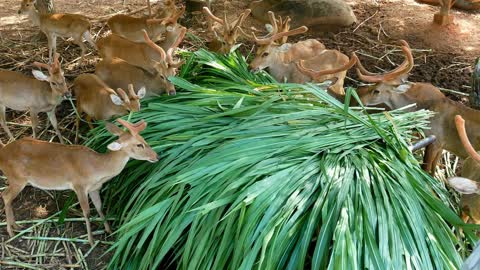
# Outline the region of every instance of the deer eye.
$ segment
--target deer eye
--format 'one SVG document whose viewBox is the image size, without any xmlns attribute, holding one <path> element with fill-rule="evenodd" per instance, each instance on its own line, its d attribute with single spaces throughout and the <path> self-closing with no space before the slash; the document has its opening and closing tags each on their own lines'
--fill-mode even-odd
<svg viewBox="0 0 480 270">
<path fill-rule="evenodd" d="M 138 148 L 142 148 L 143 150 L 144 146 L 143 144 L 138 144 L 136 145 Z"/>
<path fill-rule="evenodd" d="M 380 94 L 380 91 L 376 89 L 374 90 L 373 91 L 373 95 L 377 95 Z"/>
<path fill-rule="evenodd" d="M 262 57 L 266 57 L 270 54 L 268 52 L 264 52 L 262 55 Z"/>
</svg>

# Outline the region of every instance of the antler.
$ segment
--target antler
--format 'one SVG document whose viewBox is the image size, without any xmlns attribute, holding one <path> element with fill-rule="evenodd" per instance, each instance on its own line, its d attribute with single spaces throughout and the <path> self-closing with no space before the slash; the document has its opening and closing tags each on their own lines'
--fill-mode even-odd
<svg viewBox="0 0 480 270">
<path fill-rule="evenodd" d="M 272 43 L 277 40 L 281 38 L 299 34 L 304 33 L 308 31 L 308 29 L 306 26 L 302 26 L 300 27 L 286 32 L 282 32 L 272 35 L 271 37 L 265 38 L 260 39 L 256 37 L 254 33 L 252 33 L 254 37 L 255 42 L 260 45 L 267 45 Z"/>
<path fill-rule="evenodd" d="M 456 115 L 455 118 L 455 122 L 458 134 L 463 145 L 465 149 L 468 153 L 475 161 L 480 162 L 480 156 L 475 150 L 471 144 L 468 138 L 465 127 L 465 122 L 461 115 Z"/>
<path fill-rule="evenodd" d="M 166 54 L 162 47 L 161 47 L 156 44 L 150 39 L 146 30 L 144 29 L 142 30 L 144 37 L 144 39 L 147 44 L 161 54 L 161 58 L 164 62 L 166 59 Z"/>
<path fill-rule="evenodd" d="M 184 14 L 186 7 L 183 5 L 182 5 L 179 12 L 172 16 L 164 19 L 163 20 L 162 24 L 166 25 L 167 24 L 169 23 L 176 24 L 179 18 Z"/>
<path fill-rule="evenodd" d="M 246 9 L 245 11 L 241 13 L 237 20 L 233 21 L 230 26 L 232 26 L 232 25 L 234 26 L 229 29 L 231 31 L 241 27 L 244 21 L 248 16 L 251 12 L 251 9 Z M 225 23 L 228 24 L 228 22 Z"/>
<path fill-rule="evenodd" d="M 124 90 L 120 88 L 117 88 L 116 92 L 119 97 L 125 102 L 123 103 L 130 103 L 130 100 L 128 96 Z"/>
<path fill-rule="evenodd" d="M 300 61 L 296 63 L 298 69 L 303 73 L 315 79 L 325 75 L 334 74 L 347 70 L 354 66 L 358 59 L 353 53 L 352 55 L 348 63 L 347 63 L 341 67 L 333 69 L 316 71 L 308 68 L 304 67 L 304 60 L 300 60 Z"/>
<path fill-rule="evenodd" d="M 138 98 L 138 97 L 134 90 L 133 84 L 128 84 L 128 88 L 129 96 L 133 98 Z"/>
<path fill-rule="evenodd" d="M 281 16 L 279 16 L 280 31 L 283 32 L 288 32 L 290 29 L 290 23 L 291 19 L 288 15 L 283 22 L 282 20 L 283 20 Z M 280 43 L 283 44 L 287 43 L 288 37 L 289 36 L 284 36 L 286 37 L 283 37 Z"/>
<path fill-rule="evenodd" d="M 175 48 L 177 48 L 182 41 L 186 33 L 187 29 L 184 27 L 183 26 L 178 36 L 176 41 L 173 44 L 167 51 L 167 61 L 171 67 L 177 67 L 183 64 L 184 61 L 183 60 L 175 62 L 173 59 L 173 55 Z"/>
<path fill-rule="evenodd" d="M 413 56 L 411 52 L 410 48 L 407 42 L 401 39 L 402 46 L 402 50 L 405 55 L 405 59 L 402 64 L 392 71 L 382 74 L 378 74 L 367 71 L 363 66 L 360 61 L 357 61 L 358 66 L 356 70 L 357 70 L 357 74 L 361 80 L 368 82 L 373 82 L 373 83 L 392 80 L 404 74 L 408 73 L 413 69 L 414 63 Z"/>
<path fill-rule="evenodd" d="M 224 23 L 224 21 L 223 20 L 219 18 L 214 15 L 213 14 L 208 7 L 203 7 L 203 10 L 206 15 L 213 20 L 223 25 Z"/>
<path fill-rule="evenodd" d="M 40 68 L 44 68 L 48 70 L 49 70 L 49 72 L 53 73 L 59 69 L 60 69 L 60 64 L 59 60 L 60 54 L 56 53 L 54 55 L 54 60 L 52 64 L 51 65 L 43 63 L 37 62 L 33 62 L 33 65 L 38 67 Z"/>
<path fill-rule="evenodd" d="M 143 120 L 141 120 L 138 122 L 133 124 L 127 121 L 120 118 L 118 118 L 117 121 L 130 131 L 131 134 L 133 135 L 140 134 L 138 133 L 142 131 L 147 127 L 147 123 Z"/>
</svg>

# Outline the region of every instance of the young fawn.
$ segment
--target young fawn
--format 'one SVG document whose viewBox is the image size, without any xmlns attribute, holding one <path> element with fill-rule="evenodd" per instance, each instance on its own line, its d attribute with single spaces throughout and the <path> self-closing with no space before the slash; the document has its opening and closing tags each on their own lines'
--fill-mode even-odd
<svg viewBox="0 0 480 270">
<path fill-rule="evenodd" d="M 37 0 L 22 0 L 21 6 L 17 14 L 27 13 L 30 19 L 35 26 L 39 26 L 40 30 L 47 35 L 49 52 L 49 60 L 52 61 L 52 56 L 56 51 L 56 42 L 57 36 L 64 37 L 72 37 L 74 43 L 81 47 L 82 52 L 81 57 L 82 61 L 86 51 L 86 47 L 83 42 L 82 37 L 96 49 L 96 46 L 90 34 L 90 23 L 86 17 L 81 15 L 75 14 L 54 13 L 52 14 L 41 14 L 35 9 L 34 4 Z"/>
<path fill-rule="evenodd" d="M 103 184 L 119 174 L 123 169 L 130 158 L 138 160 L 145 160 L 153 163 L 158 161 L 158 155 L 139 134 L 147 125 L 143 120 L 135 124 L 130 123 L 121 119 L 116 120 L 129 130 L 125 131 L 111 123 L 106 123 L 107 130 L 120 138 L 106 146 L 110 151 L 104 154 L 98 153 L 85 146 L 75 145 L 66 145 L 46 142 L 29 138 L 24 138 L 11 143 L 0 149 L 0 169 L 8 179 L 9 185 L 2 195 L 4 201 L 8 233 L 12 238 L 14 234 L 13 228 L 17 228 L 11 203 L 24 188 L 28 184 L 38 188 L 49 190 L 73 190 L 77 196 L 85 219 L 90 245 L 94 244 L 89 220 L 90 210 L 88 195 L 92 201 L 100 217 L 105 219 L 102 209 L 102 204 L 99 193 Z M 107 221 L 104 220 L 105 230 L 110 233 L 111 229 Z"/>
<path fill-rule="evenodd" d="M 36 137 L 36 133 L 38 122 L 38 113 L 43 112 L 47 112 L 48 117 L 57 134 L 61 143 L 63 143 L 63 139 L 57 125 L 57 121 L 55 113 L 56 106 L 61 102 L 64 96 L 70 97 L 70 93 L 65 81 L 64 75 L 58 60 L 59 55 L 55 53 L 54 62 L 50 65 L 36 62 L 32 63 L 36 66 L 44 68 L 48 70 L 49 74 L 48 76 L 37 70 L 32 71 L 35 78 L 29 77 L 21 73 L 7 70 L 0 70 L 0 123 L 3 128 L 12 141 L 14 138 L 6 123 L 6 118 L 5 114 L 6 108 L 22 111 L 29 110 L 32 123 L 33 137 Z"/>
</svg>

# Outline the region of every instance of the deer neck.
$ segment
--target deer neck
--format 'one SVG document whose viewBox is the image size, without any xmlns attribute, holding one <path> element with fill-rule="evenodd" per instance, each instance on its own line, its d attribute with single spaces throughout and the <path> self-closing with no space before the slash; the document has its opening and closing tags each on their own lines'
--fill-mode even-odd
<svg viewBox="0 0 480 270">
<path fill-rule="evenodd" d="M 108 181 L 112 178 L 118 175 L 124 168 L 129 160 L 129 155 L 125 151 L 119 150 L 121 151 L 110 151 L 106 153 L 101 155 L 100 160 L 97 161 L 97 167 L 100 168 L 97 172 L 97 178 L 101 180 L 95 184 L 99 186 Z"/>
<path fill-rule="evenodd" d="M 40 14 L 34 7 L 30 9 L 28 13 L 28 16 L 32 22 L 34 26 L 40 26 Z"/>
</svg>

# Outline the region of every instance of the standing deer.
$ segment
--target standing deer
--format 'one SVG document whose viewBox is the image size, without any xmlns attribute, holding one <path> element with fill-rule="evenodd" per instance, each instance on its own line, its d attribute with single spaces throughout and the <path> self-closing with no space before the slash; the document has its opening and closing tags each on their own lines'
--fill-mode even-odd
<svg viewBox="0 0 480 270">
<path fill-rule="evenodd" d="M 176 40 L 166 51 L 149 39 L 148 35 L 144 31 L 144 36 L 147 46 L 156 53 L 156 58 L 151 60 L 151 65 L 155 72 L 149 72 L 145 69 L 141 68 L 119 58 L 114 58 L 111 60 L 104 60 L 97 65 L 96 70 L 96 74 L 104 80 L 110 87 L 117 88 L 123 88 L 129 84 L 133 84 L 139 87 L 146 87 L 149 94 L 154 93 L 159 94 L 165 92 L 173 96 L 176 93 L 174 85 L 167 78 L 171 76 L 175 76 L 177 70 L 185 61 L 174 61 L 174 54 L 175 50 L 182 41 L 186 33 L 186 28 L 183 27 Z"/>
<path fill-rule="evenodd" d="M 144 42 L 143 34 L 142 30 L 146 30 L 150 38 L 155 41 L 158 41 L 165 37 L 162 35 L 168 35 L 168 32 L 174 32 L 179 26 L 177 21 L 184 14 L 184 7 L 179 12 L 175 12 L 161 19 L 153 19 L 144 17 L 138 18 L 123 14 L 116 15 L 110 18 L 107 22 L 107 24 L 113 33 L 135 42 Z"/>
<path fill-rule="evenodd" d="M 436 87 L 428 83 L 415 83 L 405 82 L 408 74 L 414 65 L 413 58 L 408 44 L 402 40 L 402 49 L 407 59 L 398 67 L 392 71 L 382 74 L 377 74 L 369 72 L 362 66 L 360 61 L 357 62 L 357 73 L 361 81 L 374 83 L 374 85 L 359 89 L 359 95 L 363 104 L 367 106 L 373 106 L 384 104 L 390 109 L 398 109 L 412 104 L 416 104 L 416 108 L 409 108 L 410 111 L 415 110 L 426 109 L 436 112 L 435 116 L 430 120 L 430 129 L 425 130 L 425 136 L 435 135 L 437 139 L 434 143 L 427 146 L 425 153 L 423 167 L 426 171 L 433 175 L 435 171 L 436 165 L 441 155 L 443 149 L 447 150 L 462 158 L 467 158 L 468 154 L 461 143 L 454 124 L 454 119 L 456 115 L 461 115 L 467 122 L 467 131 L 468 135 L 472 140 L 475 148 L 480 148 L 480 111 L 475 110 L 463 105 L 448 98 Z"/>
<path fill-rule="evenodd" d="M 226 53 L 230 52 L 235 45 L 239 36 L 242 32 L 241 27 L 244 21 L 249 15 L 251 11 L 250 9 L 246 9 L 245 11 L 241 13 L 237 19 L 231 22 L 227 21 L 226 12 L 223 19 L 218 18 L 212 13 L 208 7 L 203 7 L 203 12 L 207 15 L 207 19 L 209 24 L 208 30 L 212 33 L 214 37 L 212 41 L 208 45 L 210 50 L 222 53 Z"/>
<path fill-rule="evenodd" d="M 252 32 L 253 39 L 259 47 L 256 52 L 256 56 L 250 64 L 250 68 L 257 70 L 268 69 L 268 71 L 277 81 L 294 81 L 294 74 L 300 73 L 295 63 L 301 60 L 306 60 L 311 58 L 325 50 L 325 46 L 320 42 L 314 39 L 310 39 L 292 44 L 285 41 L 288 36 L 304 33 L 309 29 L 303 26 L 289 31 L 289 19 L 285 20 L 286 23 L 281 25 L 280 31 L 273 11 L 268 13 L 271 22 L 272 30 L 268 35 L 262 38 L 257 38 Z"/>
<path fill-rule="evenodd" d="M 63 139 L 57 125 L 57 121 L 55 113 L 56 106 L 61 102 L 64 96 L 70 97 L 70 93 L 66 84 L 65 79 L 58 60 L 60 54 L 55 54 L 54 61 L 51 65 L 35 62 L 33 64 L 34 66 L 47 69 L 49 74 L 48 76 L 37 70 L 32 71 L 35 78 L 32 78 L 18 72 L 4 70 L 0 70 L 0 123 L 3 128 L 12 141 L 14 138 L 6 123 L 6 118 L 5 114 L 6 108 L 10 108 L 14 110 L 25 111 L 29 110 L 31 118 L 33 133 L 33 137 L 36 137 L 36 132 L 38 124 L 38 113 L 42 112 L 46 112 L 51 123 L 54 128 L 61 143 L 63 143 Z"/>
<path fill-rule="evenodd" d="M 449 179 L 449 184 L 459 192 L 462 194 L 461 199 L 462 215 L 465 222 L 470 218 L 476 224 L 480 224 L 480 155 L 475 150 L 469 141 L 465 126 L 465 121 L 459 114 L 455 118 L 455 122 L 460 140 L 464 148 L 468 153 L 469 157 L 464 160 L 461 173 L 461 177 L 454 177 Z"/>
<path fill-rule="evenodd" d="M 140 102 L 139 100 L 145 96 L 146 92 L 145 88 L 141 88 L 136 94 L 131 83 L 128 86 L 128 96 L 124 90 L 119 88 L 115 91 L 112 89 L 94 74 L 80 74 L 74 81 L 74 90 L 76 98 L 76 107 L 80 117 L 83 112 L 85 112 L 87 116 L 86 118 L 89 125 L 92 129 L 91 120 L 92 118 L 96 120 L 107 120 L 113 117 L 121 116 L 126 114 L 130 111 L 137 112 L 140 108 Z M 77 130 L 79 123 L 79 119 L 77 119 Z"/>
<path fill-rule="evenodd" d="M 27 13 L 30 19 L 35 26 L 39 26 L 40 30 L 47 36 L 49 52 L 49 60 L 52 61 L 52 57 L 56 50 L 56 42 L 57 36 L 64 37 L 72 37 L 74 43 L 81 47 L 82 52 L 81 57 L 82 61 L 86 51 L 86 47 L 83 42 L 82 37 L 96 49 L 96 46 L 90 34 L 90 23 L 86 17 L 81 15 L 75 14 L 54 13 L 50 14 L 41 14 L 35 9 L 34 4 L 36 0 L 22 0 L 21 7 L 18 11 L 18 14 Z"/>
<path fill-rule="evenodd" d="M 106 146 L 110 151 L 103 154 L 98 153 L 87 147 L 78 145 L 65 145 L 46 142 L 29 138 L 24 138 L 0 148 L 0 169 L 8 179 L 9 185 L 2 195 L 5 206 L 8 233 L 12 238 L 14 234 L 13 228 L 18 229 L 11 204 L 27 184 L 46 190 L 73 190 L 77 196 L 85 219 L 89 242 L 93 247 L 94 243 L 89 218 L 90 214 L 89 195 L 99 215 L 104 221 L 105 230 L 111 234 L 111 229 L 102 211 L 102 204 L 100 196 L 100 191 L 103 184 L 119 174 L 123 170 L 129 159 L 145 160 L 153 163 L 158 161 L 158 156 L 139 133 L 146 128 L 147 124 L 143 121 L 133 124 L 121 119 L 116 120 L 129 130 L 125 131 L 111 123 L 106 123 L 107 130 L 120 138 Z"/>
</svg>

